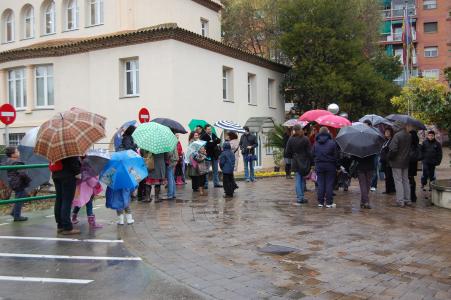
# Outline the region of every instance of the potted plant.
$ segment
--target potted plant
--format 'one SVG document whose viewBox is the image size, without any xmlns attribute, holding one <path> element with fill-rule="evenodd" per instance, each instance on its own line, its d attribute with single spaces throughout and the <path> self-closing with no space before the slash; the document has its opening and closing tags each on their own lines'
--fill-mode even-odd
<svg viewBox="0 0 451 300">
<path fill-rule="evenodd" d="M 287 129 L 281 125 L 276 125 L 273 130 L 270 131 L 268 135 L 268 146 L 273 148 L 274 169 L 275 172 L 279 172 L 281 167 L 283 164 L 283 156 L 284 150 L 283 139 L 284 133 Z"/>
<path fill-rule="evenodd" d="M 279 149 L 275 149 L 273 152 L 274 165 L 274 172 L 280 172 L 280 169 L 283 164 L 283 150 Z"/>
</svg>

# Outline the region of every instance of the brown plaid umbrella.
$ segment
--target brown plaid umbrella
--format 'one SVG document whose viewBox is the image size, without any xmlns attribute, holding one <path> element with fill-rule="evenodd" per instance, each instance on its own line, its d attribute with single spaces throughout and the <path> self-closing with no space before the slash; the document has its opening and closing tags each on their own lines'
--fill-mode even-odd
<svg viewBox="0 0 451 300">
<path fill-rule="evenodd" d="M 56 115 L 41 126 L 38 133 L 36 146 L 34 152 L 45 157 L 52 163 L 68 157 L 79 156 L 83 156 L 92 145 L 101 139 L 105 137 L 105 124 L 106 118 L 102 116 L 76 108 L 70 110 Z"/>
</svg>

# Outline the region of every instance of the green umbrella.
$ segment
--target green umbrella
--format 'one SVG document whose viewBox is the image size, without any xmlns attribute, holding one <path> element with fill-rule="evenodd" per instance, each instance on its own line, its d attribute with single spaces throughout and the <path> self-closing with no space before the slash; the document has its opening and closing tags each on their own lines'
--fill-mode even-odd
<svg viewBox="0 0 451 300">
<path fill-rule="evenodd" d="M 134 140 L 138 147 L 148 151 L 154 154 L 159 154 L 173 151 L 176 146 L 178 142 L 176 137 L 169 128 L 163 125 L 153 122 L 149 122 L 141 124 L 137 127 L 132 136 Z"/>
<path fill-rule="evenodd" d="M 192 131 L 194 131 L 197 126 L 201 126 L 201 127 L 205 128 L 206 125 L 211 124 L 204 120 L 192 119 L 188 125 L 189 129 Z M 217 135 L 216 132 L 215 128 L 212 125 L 212 132 Z"/>
</svg>

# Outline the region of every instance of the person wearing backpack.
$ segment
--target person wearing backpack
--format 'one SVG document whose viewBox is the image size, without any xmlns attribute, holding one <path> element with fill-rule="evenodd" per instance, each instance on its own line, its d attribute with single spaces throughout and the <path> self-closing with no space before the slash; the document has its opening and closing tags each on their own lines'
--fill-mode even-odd
<svg viewBox="0 0 451 300">
<path fill-rule="evenodd" d="M 311 148 L 309 140 L 305 135 L 301 125 L 298 124 L 293 127 L 294 134 L 288 139 L 286 149 L 286 154 L 287 158 L 291 159 L 291 165 L 292 169 L 295 173 L 295 188 L 297 200 L 296 205 L 308 203 L 308 201 L 304 196 L 304 191 L 305 185 L 304 177 L 310 173 L 312 157 L 311 156 Z"/>
<path fill-rule="evenodd" d="M 25 190 L 29 185 L 31 181 L 30 177 L 23 171 L 19 170 L 8 170 L 7 173 L 9 187 L 14 191 L 16 199 L 24 198 L 28 196 Z M 25 165 L 20 159 L 20 154 L 19 150 L 15 147 L 7 147 L 5 151 L 7 158 L 6 165 L 14 166 L 15 165 Z M 23 202 L 18 202 L 14 204 L 11 214 L 13 217 L 15 222 L 27 221 L 29 219 L 21 215 L 22 206 Z"/>
<path fill-rule="evenodd" d="M 432 130 L 427 133 L 427 139 L 422 143 L 421 150 L 423 158 L 423 172 L 421 180 L 422 190 L 426 191 L 425 185 L 429 182 L 434 182 L 436 178 L 435 177 L 435 167 L 441 164 L 443 154 L 442 147 L 440 143 L 435 139 L 435 132 Z M 431 189 L 429 186 L 429 192 Z"/>
</svg>

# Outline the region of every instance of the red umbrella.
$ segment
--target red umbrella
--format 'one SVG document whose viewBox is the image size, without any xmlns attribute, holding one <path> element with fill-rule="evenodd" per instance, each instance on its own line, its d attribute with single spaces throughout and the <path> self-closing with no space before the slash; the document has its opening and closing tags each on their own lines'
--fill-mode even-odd
<svg viewBox="0 0 451 300">
<path fill-rule="evenodd" d="M 312 110 L 305 112 L 299 119 L 299 120 L 304 121 L 311 122 L 315 121 L 320 117 L 328 115 L 333 115 L 332 113 L 326 110 Z"/>
<path fill-rule="evenodd" d="M 326 126 L 334 128 L 340 128 L 353 125 L 352 124 L 347 118 L 346 120 L 346 118 L 334 115 L 325 115 L 323 116 L 318 118 L 314 121 L 323 126 Z"/>
</svg>

